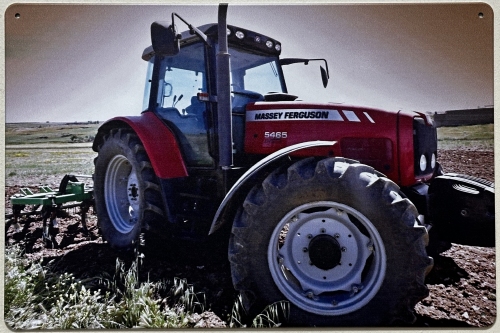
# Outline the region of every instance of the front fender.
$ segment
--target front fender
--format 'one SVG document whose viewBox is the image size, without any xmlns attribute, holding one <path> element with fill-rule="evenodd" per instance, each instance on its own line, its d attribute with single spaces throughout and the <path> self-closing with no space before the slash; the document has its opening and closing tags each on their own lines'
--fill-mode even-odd
<svg viewBox="0 0 500 333">
<path fill-rule="evenodd" d="M 93 150 L 98 152 L 100 143 L 101 145 L 104 135 L 114 128 L 121 128 L 125 127 L 130 128 L 138 135 L 145 149 L 157 177 L 165 179 L 171 178 L 186 177 L 188 173 L 175 136 L 167 126 L 151 112 L 144 112 L 141 116 L 119 117 L 113 118 L 102 125 L 99 129 L 93 144 Z"/>
<path fill-rule="evenodd" d="M 250 178 L 262 171 L 265 167 L 295 151 L 310 148 L 322 146 L 333 146 L 337 141 L 309 141 L 286 147 L 275 152 L 262 159 L 246 171 L 235 183 L 226 195 L 219 207 L 214 217 L 209 233 L 209 235 L 212 234 L 227 222 L 228 208 L 232 206 L 242 187 Z"/>
</svg>

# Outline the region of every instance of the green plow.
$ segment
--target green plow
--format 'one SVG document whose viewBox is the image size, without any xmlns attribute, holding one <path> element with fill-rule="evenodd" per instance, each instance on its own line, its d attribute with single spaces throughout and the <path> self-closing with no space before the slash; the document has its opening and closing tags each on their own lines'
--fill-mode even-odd
<svg viewBox="0 0 500 333">
<path fill-rule="evenodd" d="M 57 216 L 60 216 L 63 210 L 79 207 L 80 211 L 81 221 L 84 232 L 88 232 L 86 221 L 89 208 L 94 205 L 93 189 L 89 187 L 83 182 L 79 182 L 75 175 L 68 174 L 64 176 L 57 191 L 47 186 L 41 186 L 38 193 L 34 193 L 28 188 L 24 188 L 20 189 L 20 193 L 13 195 L 10 199 L 13 213 L 6 215 L 6 232 L 12 224 L 17 232 L 22 230 L 21 221 L 29 221 L 23 217 L 35 215 L 40 215 L 43 220 L 43 236 L 46 246 L 53 247 L 56 245 L 55 236 L 58 232 L 58 227 Z M 90 178 L 93 176 L 77 175 L 80 177 Z"/>
</svg>

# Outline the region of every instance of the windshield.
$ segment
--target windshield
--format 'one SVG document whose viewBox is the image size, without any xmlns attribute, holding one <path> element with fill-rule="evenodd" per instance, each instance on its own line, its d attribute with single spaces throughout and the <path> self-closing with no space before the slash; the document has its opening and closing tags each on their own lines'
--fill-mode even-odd
<svg viewBox="0 0 500 333">
<path fill-rule="evenodd" d="M 277 64 L 278 58 L 275 56 L 254 54 L 229 47 L 231 67 L 231 91 L 252 91 L 264 95 L 270 92 L 285 92 L 285 88 L 278 70 L 279 66 Z"/>
</svg>

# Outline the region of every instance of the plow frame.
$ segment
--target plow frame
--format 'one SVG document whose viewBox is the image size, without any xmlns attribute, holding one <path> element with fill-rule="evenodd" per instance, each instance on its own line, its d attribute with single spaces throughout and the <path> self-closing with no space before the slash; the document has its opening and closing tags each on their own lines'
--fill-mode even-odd
<svg viewBox="0 0 500 333">
<path fill-rule="evenodd" d="M 39 186 L 39 193 L 34 193 L 28 188 L 21 188 L 20 192 L 10 197 L 13 213 L 5 215 L 6 221 L 5 232 L 7 232 L 10 226 L 14 225 L 16 232 L 21 231 L 20 218 L 24 216 L 41 215 L 43 222 L 43 236 L 46 246 L 50 247 L 54 247 L 55 243 L 55 236 L 58 232 L 57 216 L 63 210 L 70 208 L 80 207 L 80 213 L 82 228 L 86 234 L 88 231 L 86 223 L 88 210 L 94 206 L 93 188 L 88 186 L 83 182 L 79 182 L 76 175 L 66 174 L 63 178 L 57 191 L 47 186 Z M 31 211 L 23 212 L 27 205 L 33 205 L 34 207 Z M 81 175 L 77 177 L 91 178 L 93 176 Z"/>
</svg>

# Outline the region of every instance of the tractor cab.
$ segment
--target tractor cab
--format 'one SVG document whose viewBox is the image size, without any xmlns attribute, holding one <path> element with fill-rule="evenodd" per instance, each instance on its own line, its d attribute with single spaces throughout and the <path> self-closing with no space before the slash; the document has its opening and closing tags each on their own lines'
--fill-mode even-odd
<svg viewBox="0 0 500 333">
<path fill-rule="evenodd" d="M 218 149 L 216 133 L 218 133 L 217 109 L 223 103 L 217 97 L 217 54 L 220 50 L 217 36 L 218 32 L 217 24 L 208 24 L 198 28 L 206 38 L 191 34 L 187 31 L 179 35 L 179 48 L 172 54 L 157 55 L 153 45 L 145 49 L 142 58 L 149 63 L 144 100 L 143 109 L 154 113 L 174 131 L 180 145 L 187 167 L 214 167 L 217 163 Z M 230 55 L 229 89 L 231 94 L 231 122 L 233 142 L 232 151 L 235 157 L 244 153 L 245 115 L 245 108 L 248 103 L 262 101 L 294 101 L 298 96 L 288 95 L 281 66 L 292 63 L 309 61 L 304 59 L 288 59 L 280 60 L 281 46 L 280 42 L 252 31 L 228 25 L 227 30 L 228 51 Z"/>
</svg>

